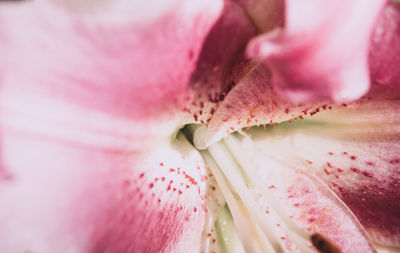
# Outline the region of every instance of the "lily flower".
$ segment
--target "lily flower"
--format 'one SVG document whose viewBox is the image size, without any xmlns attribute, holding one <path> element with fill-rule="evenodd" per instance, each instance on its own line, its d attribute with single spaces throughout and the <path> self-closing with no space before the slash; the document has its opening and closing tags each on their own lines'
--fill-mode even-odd
<svg viewBox="0 0 400 253">
<path fill-rule="evenodd" d="M 192 0 L 106 1 L 47 1 L 5 2 L 0 4 L 0 225 L 0 252 L 316 252 L 373 252 L 400 248 L 400 147 L 399 143 L 400 75 L 400 8 L 398 4 L 378 0 L 325 2 L 314 0 L 301 1 L 255 0 Z"/>
</svg>

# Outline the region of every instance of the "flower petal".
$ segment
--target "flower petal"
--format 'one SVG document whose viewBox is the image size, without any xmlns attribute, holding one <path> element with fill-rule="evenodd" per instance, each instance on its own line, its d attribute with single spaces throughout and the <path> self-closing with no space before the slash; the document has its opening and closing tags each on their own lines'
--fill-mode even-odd
<svg viewBox="0 0 400 253">
<path fill-rule="evenodd" d="M 378 22 L 373 34 L 371 47 L 369 54 L 369 60 L 372 79 L 381 84 L 400 84 L 400 72 L 398 66 L 400 62 L 400 4 L 393 2 L 386 6 Z"/>
<path fill-rule="evenodd" d="M 181 101 L 187 95 L 190 75 L 193 71 L 204 40 L 213 24 L 219 16 L 222 6 L 221 1 L 194 1 L 182 1 L 178 8 L 166 8 L 157 18 L 147 23 L 138 23 L 128 19 L 121 23 L 105 22 L 102 15 L 88 15 L 87 13 L 75 12 L 50 3 L 26 3 L 2 6 L 1 12 L 2 26 L 2 62 L 6 65 L 2 74 L 4 91 L 34 95 L 47 95 L 76 104 L 123 117 L 142 119 L 160 116 L 161 112 L 173 112 L 182 107 L 185 101 Z"/>
<path fill-rule="evenodd" d="M 128 15 L 115 21 L 110 13 L 86 12 L 92 9 L 69 9 L 64 6 L 46 2 L 6 3 L 0 7 L 1 80 L 0 106 L 1 130 L 0 220 L 3 225 L 0 229 L 0 252 L 32 251 L 37 252 L 96 252 L 100 251 L 119 252 L 192 252 L 198 250 L 204 221 L 204 183 L 200 177 L 205 174 L 200 155 L 188 144 L 178 144 L 187 148 L 179 151 L 175 144 L 169 145 L 170 137 L 182 122 L 179 109 L 186 102 L 182 99 L 189 94 L 186 88 L 204 39 L 217 18 L 222 6 L 220 1 L 183 1 L 173 9 L 166 5 L 142 23 Z M 134 2 L 128 11 L 138 7 Z"/>
<path fill-rule="evenodd" d="M 399 188 L 400 179 L 399 162 L 400 147 L 399 142 L 400 124 L 397 113 L 400 108 L 400 88 L 396 86 L 382 86 L 374 85 L 370 93 L 362 100 L 345 107 L 335 108 L 330 111 L 324 111 L 304 121 L 270 128 L 264 135 L 261 147 L 268 150 L 271 156 L 276 156 L 292 165 L 304 168 L 311 173 L 315 173 L 321 179 L 344 201 L 357 217 L 376 243 L 383 245 L 399 247 L 400 241 Z"/>
<path fill-rule="evenodd" d="M 209 121 L 218 107 L 219 103 L 223 101 L 226 95 L 234 85 L 234 81 L 246 73 L 248 69 L 248 61 L 244 56 L 244 49 L 249 39 L 255 35 L 256 30 L 253 25 L 239 5 L 233 2 L 227 1 L 224 6 L 222 14 L 220 18 L 207 37 L 203 46 L 196 69 L 191 78 L 191 86 L 194 91 L 194 97 L 193 102 L 188 109 L 195 122 L 203 124 Z"/>
<path fill-rule="evenodd" d="M 283 31 L 276 30 L 253 39 L 248 46 L 248 54 L 252 57 L 265 61 L 271 68 L 273 73 L 273 83 L 277 91 L 290 100 L 297 103 L 312 100 L 330 99 L 334 101 L 343 102 L 351 101 L 359 98 L 367 92 L 369 85 L 369 78 L 367 61 L 369 40 L 373 27 L 380 11 L 386 2 L 382 0 L 366 1 L 359 0 L 351 1 L 332 1 L 328 3 L 314 0 L 306 1 L 295 1 L 287 0 L 285 7 L 285 26 Z"/>
<path fill-rule="evenodd" d="M 304 103 L 291 104 L 281 96 L 281 90 L 276 88 L 276 67 L 269 63 L 269 67 L 249 61 L 241 55 L 240 46 L 247 40 L 248 36 L 236 37 L 235 44 L 225 42 L 224 38 L 230 39 L 230 36 L 223 36 L 228 26 L 222 27 L 213 38 L 213 43 L 203 49 L 203 54 L 208 51 L 219 52 L 212 55 L 220 55 L 227 51 L 230 55 L 239 55 L 235 58 L 218 57 L 219 61 L 211 57 L 205 65 L 210 66 L 208 71 L 197 72 L 197 76 L 201 76 L 206 80 L 200 83 L 200 78 L 194 80 L 199 81 L 193 86 L 200 98 L 200 108 L 195 106 L 196 110 L 193 114 L 196 123 L 206 123 L 208 127 L 197 133 L 200 143 L 196 143 L 198 147 L 203 148 L 219 140 L 230 133 L 249 126 L 268 124 L 289 120 L 293 121 L 302 118 L 308 114 L 314 115 L 320 111 L 331 109 L 341 105 L 333 105 L 331 101 L 308 101 Z M 390 45 L 395 44 L 398 36 L 394 8 L 398 5 L 388 5 L 385 10 L 376 29 L 370 52 L 370 66 L 372 70 L 374 79 L 378 79 L 374 75 L 378 71 L 391 71 L 388 76 L 395 76 L 397 69 L 389 66 L 396 66 L 395 62 L 397 55 L 386 52 L 378 53 L 373 53 L 374 48 L 379 52 L 388 48 L 380 44 Z M 250 9 L 258 4 L 251 1 L 237 1 L 251 18 Z M 311 93 L 317 92 L 313 96 L 322 90 L 324 92 L 330 90 L 318 84 L 318 87 L 309 87 Z M 349 86 L 356 88 L 360 85 L 369 84 L 368 76 L 363 74 L 366 82 L 357 81 Z M 297 68 L 299 62 L 284 58 L 286 63 Z M 329 79 L 332 75 L 329 71 L 321 74 L 321 78 Z M 236 24 L 245 24 L 245 19 L 236 17 Z M 315 67 L 325 65 L 314 62 L 311 70 L 319 70 Z M 218 41 L 223 45 L 239 45 L 228 50 L 226 46 L 219 46 Z M 329 19 L 327 14 L 327 23 L 331 22 L 333 28 L 339 25 Z M 321 55 L 326 56 L 325 52 L 330 48 L 321 47 Z M 299 72 L 307 73 L 306 77 L 311 76 L 309 71 L 303 71 L 303 68 L 298 68 Z M 365 66 L 366 60 L 361 63 L 354 63 L 356 67 Z M 344 37 L 334 38 L 332 43 L 340 42 Z M 296 85 L 297 81 L 302 79 L 297 77 L 289 83 Z M 306 55 L 298 55 L 305 61 L 311 58 Z M 284 78 L 294 77 L 293 73 L 285 73 Z M 242 25 L 242 29 L 248 31 L 249 27 Z M 284 36 L 291 38 L 289 33 L 285 31 Z M 368 32 L 375 23 L 371 21 Z M 279 22 L 275 22 L 273 27 L 279 27 Z M 286 45 L 285 38 L 282 38 L 282 44 Z M 351 76 L 358 76 L 351 70 Z M 261 1 L 261 5 L 270 3 Z M 344 13 L 350 7 L 343 8 Z M 324 61 L 329 65 L 333 61 Z M 340 26 L 334 31 L 341 31 Z M 294 40 L 294 44 L 302 40 Z M 365 42 L 370 38 L 366 35 Z M 205 59 L 201 56 L 200 63 Z M 313 37 L 306 42 L 312 42 Z M 391 46 L 396 51 L 396 45 Z M 353 60 L 347 62 L 353 65 Z M 343 67 L 344 72 L 349 68 Z M 357 52 L 364 51 L 357 48 Z M 364 53 L 362 59 L 367 58 Z M 339 84 L 335 80 L 332 84 Z M 301 98 L 297 93 L 296 98 Z M 383 32 L 384 36 L 378 36 Z M 366 48 L 368 43 L 364 43 Z"/>
<path fill-rule="evenodd" d="M 63 141 L 40 137 L 17 131 L 3 128 L 2 166 L 13 175 L 13 179 L 1 182 L 0 201 L 1 205 L 0 218 L 2 225 L 0 231 L 1 239 L 0 248 L 2 252 L 20 252 L 24 251 L 41 252 L 191 252 L 199 250 L 205 212 L 204 205 L 205 183 L 200 180 L 206 173 L 200 155 L 188 143 L 181 140 L 170 145 L 162 145 L 157 149 L 139 154 L 126 148 L 119 150 L 100 150 L 76 145 Z"/>
<path fill-rule="evenodd" d="M 312 234 L 318 233 L 322 235 L 342 252 L 375 252 L 374 247 L 370 241 L 365 231 L 354 216 L 343 203 L 320 182 L 315 178 L 300 169 L 295 165 L 291 168 L 290 160 L 285 160 L 281 163 L 273 158 L 271 160 L 271 148 L 276 148 L 272 145 L 268 146 L 264 145 L 260 145 L 261 148 L 256 148 L 254 154 L 254 163 L 262 179 L 265 184 L 265 188 L 269 190 L 282 205 L 284 211 L 302 228 Z M 273 208 L 267 208 L 267 215 L 271 215 Z M 283 225 L 278 223 L 277 226 Z M 285 236 L 282 240 L 286 240 Z M 290 239 L 288 243 L 290 246 Z"/>
<path fill-rule="evenodd" d="M 205 130 L 197 132 L 198 137 L 194 139 L 202 140 L 201 143 L 197 142 L 197 147 L 202 148 L 216 142 L 225 136 L 244 127 L 248 127 L 256 125 L 261 125 L 272 124 L 288 120 L 293 120 L 302 119 L 305 115 L 309 114 L 313 115 L 317 112 L 324 110 L 332 109 L 332 106 L 322 103 L 310 103 L 294 105 L 281 97 L 276 93 L 271 83 L 271 73 L 267 67 L 262 64 L 255 65 L 250 63 L 247 73 L 230 91 L 219 105 L 213 114 Z"/>
</svg>

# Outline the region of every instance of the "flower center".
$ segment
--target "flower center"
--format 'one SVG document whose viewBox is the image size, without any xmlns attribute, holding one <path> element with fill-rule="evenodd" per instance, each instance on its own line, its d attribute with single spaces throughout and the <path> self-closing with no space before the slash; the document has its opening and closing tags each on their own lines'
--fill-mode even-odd
<svg viewBox="0 0 400 253">
<path fill-rule="evenodd" d="M 227 204 L 219 211 L 214 225 L 219 241 L 219 249 L 223 252 L 286 252 L 286 247 L 299 249 L 303 252 L 314 252 L 311 245 L 324 252 L 335 252 L 335 247 L 318 234 L 312 235 L 302 229 L 296 224 L 292 220 L 272 194 L 267 191 L 251 159 L 251 153 L 255 147 L 251 139 L 235 133 L 226 137 L 222 140 L 209 146 L 206 150 L 200 150 L 201 155 L 212 173 Z M 204 128 L 196 126 L 188 126 L 185 132 L 196 143 Z"/>
</svg>

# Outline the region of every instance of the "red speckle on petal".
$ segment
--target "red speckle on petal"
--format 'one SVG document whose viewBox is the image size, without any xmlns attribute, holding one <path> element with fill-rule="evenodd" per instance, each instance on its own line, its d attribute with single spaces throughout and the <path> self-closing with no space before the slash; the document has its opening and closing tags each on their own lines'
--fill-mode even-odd
<svg viewBox="0 0 400 253">
<path fill-rule="evenodd" d="M 349 169 L 353 171 L 353 172 L 360 173 L 360 170 L 358 168 L 352 167 Z"/>
<path fill-rule="evenodd" d="M 368 161 L 365 163 L 369 166 L 375 166 L 375 163 L 370 161 Z"/>
<path fill-rule="evenodd" d="M 142 173 L 138 176 L 141 178 L 145 177 L 144 176 L 144 173 Z"/>
<path fill-rule="evenodd" d="M 358 158 L 355 156 L 350 156 L 350 159 L 355 160 Z"/>
<path fill-rule="evenodd" d="M 373 173 L 366 171 L 362 171 L 362 174 L 367 177 L 371 177 L 372 178 L 374 176 Z"/>
<path fill-rule="evenodd" d="M 337 171 L 341 173 L 344 171 L 342 168 L 337 168 Z"/>
<path fill-rule="evenodd" d="M 210 113 L 212 116 L 215 112 L 215 109 L 213 108 L 210 109 Z"/>
</svg>

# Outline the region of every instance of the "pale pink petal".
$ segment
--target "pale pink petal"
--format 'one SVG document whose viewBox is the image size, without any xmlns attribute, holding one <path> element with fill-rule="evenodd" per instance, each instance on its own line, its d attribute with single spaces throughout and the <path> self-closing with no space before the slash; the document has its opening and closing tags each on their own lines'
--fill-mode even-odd
<svg viewBox="0 0 400 253">
<path fill-rule="evenodd" d="M 400 84 L 400 72 L 398 67 L 400 64 L 400 3 L 390 3 L 384 10 L 378 22 L 373 34 L 369 55 L 369 60 L 372 79 L 381 84 Z"/>
<path fill-rule="evenodd" d="M 330 99 L 338 102 L 351 101 L 359 98 L 366 93 L 369 87 L 369 77 L 367 59 L 371 32 L 381 10 L 386 1 L 382 0 L 365 1 L 361 0 L 347 1 L 329 1 L 331 2 L 313 0 L 305 1 L 298 1 L 286 0 L 285 5 L 285 22 L 283 30 L 275 30 L 253 39 L 248 46 L 248 54 L 252 57 L 263 61 L 271 67 L 273 75 L 273 83 L 276 90 L 290 100 L 297 103 L 312 100 Z"/>
<path fill-rule="evenodd" d="M 0 6 L 1 82 L 0 104 L 1 130 L 0 221 L 1 252 L 161 252 L 192 252 L 198 250 L 204 221 L 204 183 L 200 178 L 205 173 L 201 158 L 187 143 L 179 145 L 183 150 L 169 144 L 171 135 L 182 122 L 177 116 L 177 109 L 185 102 L 180 100 L 188 94 L 186 88 L 204 39 L 221 11 L 221 1 L 182 1 L 176 6 L 164 5 L 165 9 L 157 10 L 143 23 L 128 15 L 122 18 L 102 12 L 98 13 L 84 8 L 77 11 L 75 6 L 66 7 L 43 2 L 7 3 Z M 138 7 L 134 4 L 126 10 Z"/>
<path fill-rule="evenodd" d="M 56 5 L 40 3 L 24 3 L 20 5 L 4 5 L 1 10 L 2 45 L 1 49 L 3 68 L 2 78 L 4 79 L 3 88 L 7 92 L 25 93 L 31 96 L 47 95 L 76 104 L 124 117 L 144 119 L 157 116 L 170 110 L 176 110 L 178 105 L 182 104 L 190 76 L 193 71 L 204 40 L 213 24 L 219 16 L 222 6 L 220 1 L 197 1 L 182 1 L 178 8 L 168 8 L 156 18 L 144 24 L 133 19 L 116 22 L 105 22 L 102 15 L 89 15 L 85 13 L 71 11 Z"/>
<path fill-rule="evenodd" d="M 58 140 L 12 129 L 2 128 L 2 166 L 12 175 L 12 179 L 0 181 L 0 218 L 2 225 L 0 229 L 1 240 L 0 247 L 1 252 L 161 252 L 194 252 L 199 250 L 205 212 L 204 203 L 205 186 L 200 177 L 206 175 L 200 155 L 186 142 L 162 145 L 151 151 L 138 153 L 127 146 L 118 150 L 106 150 L 70 143 L 66 140 Z"/>
<path fill-rule="evenodd" d="M 376 243 L 388 246 L 400 247 L 400 219 L 399 208 L 400 198 L 399 185 L 400 181 L 399 160 L 400 148 L 399 144 L 400 124 L 398 117 L 398 112 L 400 108 L 400 88 L 396 86 L 384 86 L 374 85 L 365 98 L 352 104 L 317 113 L 315 116 L 309 117 L 302 121 L 287 123 L 269 128 L 265 132 L 262 147 L 264 151 L 286 162 L 290 166 L 303 169 L 318 176 L 338 195 L 353 212 Z"/>
</svg>

